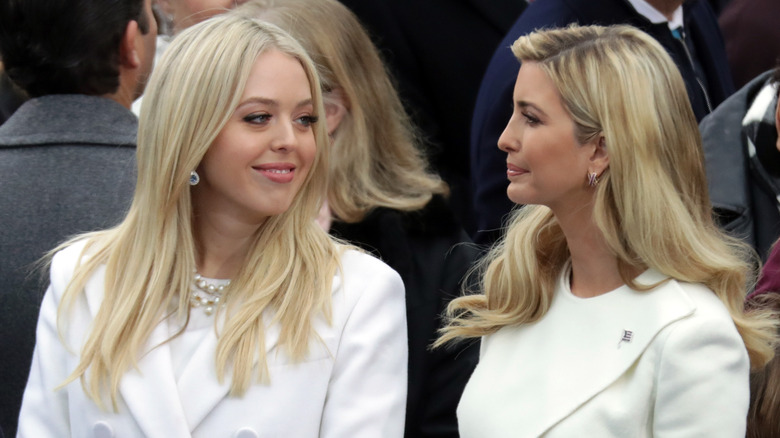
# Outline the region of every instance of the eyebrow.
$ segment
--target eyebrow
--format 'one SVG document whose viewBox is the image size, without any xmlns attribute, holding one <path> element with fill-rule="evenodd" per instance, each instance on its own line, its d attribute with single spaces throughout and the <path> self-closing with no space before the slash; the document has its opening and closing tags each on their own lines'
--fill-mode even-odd
<svg viewBox="0 0 780 438">
<path fill-rule="evenodd" d="M 519 108 L 523 109 L 530 108 L 535 110 L 543 115 L 547 114 L 540 108 L 536 105 L 532 103 L 525 101 L 517 101 L 516 104 Z"/>
<path fill-rule="evenodd" d="M 274 107 L 278 107 L 279 103 L 274 99 L 259 97 L 251 97 L 241 102 L 240 102 L 237 108 L 240 108 L 246 105 L 253 104 L 260 104 L 269 106 Z M 295 106 L 296 109 L 308 105 L 312 105 L 313 101 L 310 97 L 297 103 Z"/>
</svg>

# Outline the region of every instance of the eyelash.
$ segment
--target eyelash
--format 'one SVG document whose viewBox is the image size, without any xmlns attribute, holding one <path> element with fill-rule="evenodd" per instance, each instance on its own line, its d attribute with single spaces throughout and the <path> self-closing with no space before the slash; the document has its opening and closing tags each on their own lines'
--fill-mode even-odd
<svg viewBox="0 0 780 438">
<path fill-rule="evenodd" d="M 540 120 L 538 118 L 534 117 L 529 114 L 525 113 L 521 113 L 525 119 L 527 123 L 531 126 L 534 126 L 540 124 Z"/>
<path fill-rule="evenodd" d="M 253 124 L 263 124 L 267 123 L 272 116 L 269 114 L 260 113 L 262 114 L 250 114 L 244 117 L 243 121 Z M 294 120 L 299 123 L 304 127 L 308 127 L 318 122 L 319 117 L 315 116 L 301 116 Z"/>
<path fill-rule="evenodd" d="M 254 124 L 263 124 L 267 122 L 271 117 L 269 114 L 262 113 L 259 113 L 255 114 L 249 114 L 242 119 L 246 122 Z M 258 119 L 263 119 L 261 120 Z"/>
<path fill-rule="evenodd" d="M 299 121 L 303 126 L 304 126 L 308 127 L 312 125 L 317 123 L 319 119 L 319 117 L 315 116 L 302 116 L 295 120 Z"/>
</svg>

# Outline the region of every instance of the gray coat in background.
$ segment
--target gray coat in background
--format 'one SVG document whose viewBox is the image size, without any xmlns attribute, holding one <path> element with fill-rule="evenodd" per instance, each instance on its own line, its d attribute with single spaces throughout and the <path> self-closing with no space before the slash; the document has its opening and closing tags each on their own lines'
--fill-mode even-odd
<svg viewBox="0 0 780 438">
<path fill-rule="evenodd" d="M 703 119 L 700 124 L 705 158 L 709 192 L 716 219 L 720 226 L 732 235 L 741 238 L 758 252 L 762 260 L 766 261 L 771 246 L 780 236 L 780 178 L 775 176 L 780 160 L 776 147 L 777 133 L 774 116 L 777 106 L 777 93 L 768 83 L 771 74 L 771 70 L 756 78 L 726 100 L 713 112 Z"/>
<path fill-rule="evenodd" d="M 22 396 L 28 375 L 35 341 L 35 331 L 39 307 L 46 285 L 44 273 L 32 271 L 36 262 L 59 243 L 75 234 L 110 227 L 120 222 L 129 207 L 135 185 L 135 152 L 137 119 L 133 113 L 115 101 L 106 98 L 82 95 L 50 95 L 28 100 L 0 128 L 0 285 L 0 355 L 0 426 L 4 430 L 15 430 Z"/>
</svg>

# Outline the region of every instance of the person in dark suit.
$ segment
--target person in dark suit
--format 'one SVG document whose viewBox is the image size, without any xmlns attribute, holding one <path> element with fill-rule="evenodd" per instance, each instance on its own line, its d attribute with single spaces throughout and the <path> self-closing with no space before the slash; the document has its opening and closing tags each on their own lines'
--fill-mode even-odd
<svg viewBox="0 0 780 438">
<path fill-rule="evenodd" d="M 372 0 L 340 0 L 353 11 L 364 24 L 385 58 L 398 84 L 399 92 L 407 109 L 428 140 L 427 151 L 432 165 L 448 184 L 451 190 L 450 205 L 466 231 L 471 234 L 475 228 L 470 178 L 468 137 L 470 122 L 480 82 L 493 52 L 526 6 L 524 0 Z"/>
<path fill-rule="evenodd" d="M 706 0 L 675 1 L 671 2 L 631 0 L 547 0 L 533 2 L 519 18 L 499 46 L 484 76 L 475 107 L 471 135 L 471 165 L 478 233 L 473 236 L 478 243 L 493 243 L 501 233 L 502 219 L 513 207 L 506 195 L 507 184 L 505 155 L 497 147 L 497 141 L 511 115 L 511 96 L 519 65 L 508 48 L 515 39 L 536 29 L 562 27 L 572 23 L 605 25 L 628 24 L 647 32 L 666 49 L 682 74 L 695 115 L 700 120 L 733 92 L 734 88 L 726 58 L 723 41 L 715 16 Z M 642 14 L 633 6 L 644 4 Z"/>
<path fill-rule="evenodd" d="M 406 290 L 406 308 L 409 351 L 405 436 L 409 438 L 458 437 L 455 409 L 466 382 L 477 362 L 477 344 L 470 348 L 432 351 L 428 348 L 441 326 L 441 313 L 451 299 L 460 295 L 461 281 L 479 254 L 453 216 L 445 200 L 446 186 L 438 176 L 427 171 L 427 162 L 413 134 L 413 124 L 405 112 L 375 47 L 353 13 L 336 0 L 253 0 L 238 10 L 278 25 L 300 41 L 317 65 L 323 84 L 327 126 L 333 141 L 327 201 L 320 223 L 332 234 L 375 254 L 400 274 Z"/>
<path fill-rule="evenodd" d="M 155 50 L 156 24 L 151 13 L 151 0 L 141 0 L 62 2 L 43 0 L 0 2 L 0 49 L 6 73 L 31 97 L 0 128 L 0 255 L 0 280 L 4 286 L 0 294 L 1 319 L 0 346 L 3 356 L 0 366 L 0 427 L 10 436 L 16 436 L 17 418 L 34 348 L 36 321 L 44 287 L 32 271 L 34 265 L 46 252 L 71 235 L 113 225 L 121 219 L 130 203 L 135 181 L 135 150 L 137 119 L 129 110 L 132 101 L 140 95 L 150 72 Z"/>
</svg>

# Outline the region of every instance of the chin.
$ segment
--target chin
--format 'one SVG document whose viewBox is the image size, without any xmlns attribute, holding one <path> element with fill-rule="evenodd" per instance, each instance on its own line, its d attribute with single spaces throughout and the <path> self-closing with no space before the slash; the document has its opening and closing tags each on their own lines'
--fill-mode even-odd
<svg viewBox="0 0 780 438">
<path fill-rule="evenodd" d="M 519 205 L 532 204 L 533 202 L 532 197 L 531 197 L 521 189 L 520 190 L 514 189 L 510 186 L 507 191 L 507 195 L 510 201 L 514 203 Z"/>
</svg>

